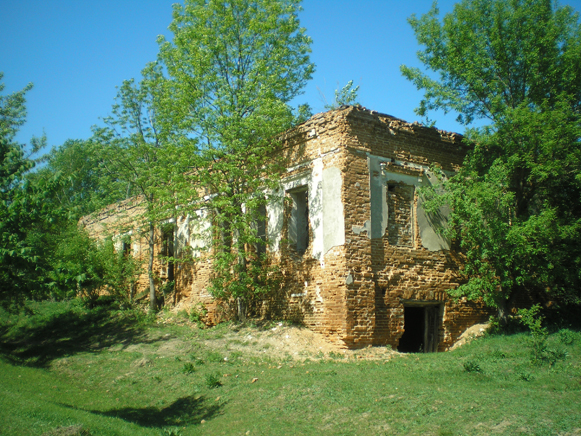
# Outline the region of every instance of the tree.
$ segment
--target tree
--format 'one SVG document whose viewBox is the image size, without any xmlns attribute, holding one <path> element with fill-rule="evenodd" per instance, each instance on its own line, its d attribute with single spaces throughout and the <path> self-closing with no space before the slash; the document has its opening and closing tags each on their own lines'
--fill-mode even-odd
<svg viewBox="0 0 581 436">
<path fill-rule="evenodd" d="M 468 125 L 477 119 L 487 120 L 490 125 L 467 130 L 466 138 L 473 146 L 460 171 L 444 183 L 444 194 L 434 198 L 433 205 L 447 203 L 452 207 L 450 235 L 459 239 L 467 260 L 465 272 L 467 282 L 451 293 L 456 296 L 466 296 L 471 299 L 482 298 L 490 305 L 498 308 L 501 321 L 506 321 L 508 305 L 522 293 L 574 303 L 580 303 L 581 267 L 581 248 L 577 242 L 581 236 L 581 29 L 578 15 L 569 7 L 561 7 L 551 0 L 464 0 L 440 21 L 437 6 L 421 17 L 412 16 L 409 20 L 423 49 L 417 55 L 431 75 L 402 65 L 402 73 L 425 93 L 417 112 L 423 116 L 435 109 L 456 112 L 461 123 Z"/>
<path fill-rule="evenodd" d="M 98 245 L 78 228 L 78 215 L 97 205 L 105 198 L 96 181 L 97 176 L 90 173 L 97 169 L 94 160 L 88 159 L 86 152 L 90 147 L 87 141 L 67 141 L 64 146 L 52 152 L 45 167 L 33 173 L 35 163 L 24 152 L 25 146 L 14 141 L 18 128 L 26 121 L 25 94 L 33 85 L 29 85 L 21 91 L 5 96 L 0 95 L 0 304 L 7 309 L 18 309 L 26 299 L 65 298 L 80 296 L 96 297 L 98 289 L 105 287 L 119 299 L 120 292 L 131 286 L 137 267 L 132 260 L 113 253 L 112 242 Z M 30 155 L 37 152 L 46 145 L 46 137 L 31 139 Z M 70 175 L 63 175 L 68 170 L 72 171 Z M 5 87 L 0 82 L 0 92 Z"/>
<path fill-rule="evenodd" d="M 183 211 L 195 216 L 194 209 L 205 209 L 209 214 L 217 231 L 212 251 L 214 271 L 213 292 L 216 297 L 237 299 L 239 317 L 244 317 L 246 303 L 252 294 L 265 289 L 265 277 L 254 266 L 258 260 L 254 246 L 261 242 L 254 223 L 260 219 L 269 189 L 273 188 L 281 165 L 275 158 L 278 136 L 293 125 L 305 110 L 294 113 L 288 103 L 299 94 L 314 70 L 309 58 L 311 40 L 300 27 L 297 16 L 300 0 L 187 0 L 184 6 L 174 5 L 173 21 L 169 28 L 174 34 L 170 42 L 161 37 L 159 60 L 166 69 L 171 96 L 163 102 L 165 122 L 177 127 L 181 133 L 178 143 L 192 152 L 182 154 L 184 164 L 173 166 L 181 171 L 185 167 L 191 168 L 190 172 L 172 175 L 172 192 L 179 196 Z"/>
<path fill-rule="evenodd" d="M 133 79 L 124 81 L 119 90 L 111 116 L 105 118 L 105 127 L 95 129 L 93 141 L 101 145 L 100 171 L 105 177 L 105 184 L 125 187 L 127 198 L 134 197 L 143 206 L 143 214 L 130 226 L 144 227 L 144 234 L 148 242 L 148 266 L 150 311 L 155 312 L 158 307 L 155 278 L 153 269 L 157 227 L 162 220 L 170 218 L 174 215 L 176 206 L 171 191 L 175 186 L 169 183 L 173 171 L 179 174 L 185 171 L 185 167 L 177 167 L 178 162 L 184 162 L 179 156 L 180 149 L 173 147 L 171 140 L 171 124 L 162 122 L 162 111 L 160 101 L 164 100 L 167 95 L 163 87 L 165 82 L 161 74 L 159 66 L 152 62 L 143 71 L 143 79 L 137 84 Z"/>
<path fill-rule="evenodd" d="M 39 160 L 45 164 L 38 169 L 27 175 L 28 179 L 35 183 L 42 179 L 50 179 L 56 176 L 61 178 L 62 182 L 51 200 L 55 207 L 66 209 L 75 221 L 82 216 L 87 215 L 127 196 L 127 185 L 118 182 L 113 184 L 100 164 L 104 152 L 102 143 L 92 140 L 75 140 L 69 139 L 59 146 L 54 148 Z"/>
<path fill-rule="evenodd" d="M 39 262 L 41 244 L 37 244 L 43 235 L 41 228 L 46 225 L 50 225 L 52 215 L 43 202 L 43 191 L 25 182 L 25 175 L 35 164 L 24 155 L 24 146 L 14 141 L 19 128 L 26 120 L 25 95 L 32 87 L 31 83 L 22 90 L 6 96 L 0 95 L 0 266 L 0 300 L 3 306 L 8 307 L 19 303 L 29 296 L 43 291 L 43 276 L 37 272 L 47 266 Z M 33 140 L 33 152 L 43 145 L 44 141 Z M 0 93 L 5 88 L 0 82 Z M 4 75 L 0 72 L 0 81 Z M 50 185 L 52 181 L 46 181 Z"/>
</svg>

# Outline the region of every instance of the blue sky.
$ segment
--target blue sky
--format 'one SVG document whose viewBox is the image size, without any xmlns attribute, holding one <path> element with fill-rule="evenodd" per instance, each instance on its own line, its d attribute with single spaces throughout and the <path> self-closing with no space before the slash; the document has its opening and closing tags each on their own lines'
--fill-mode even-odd
<svg viewBox="0 0 581 436">
<path fill-rule="evenodd" d="M 27 97 L 28 117 L 17 138 L 21 143 L 28 143 L 32 135 L 39 136 L 45 131 L 50 146 L 60 145 L 67 139 L 89 138 L 92 127 L 109 114 L 118 87 L 124 79 L 137 78 L 146 63 L 155 59 L 158 49 L 156 38 L 160 33 L 172 38 L 167 28 L 171 21 L 172 5 L 177 0 L 0 0 L 0 71 L 4 72 L 5 93 L 16 91 L 33 81 L 34 87 Z M 399 68 L 401 64 L 420 66 L 415 54 L 419 48 L 407 19 L 413 13 L 421 15 L 430 9 L 433 0 L 303 0 L 303 11 L 300 15 L 301 24 L 313 40 L 311 60 L 317 65 L 316 73 L 297 102 L 308 102 L 316 113 L 324 110 L 323 94 L 329 102 L 333 100 L 335 89 L 344 86 L 350 79 L 360 86 L 359 101 L 365 107 L 410 121 L 419 120 L 413 111 L 421 98 L 421 93 L 402 77 Z M 465 129 L 454 121 L 454 116 L 438 114 L 434 117 L 439 128 L 461 132 Z M 442 14 L 451 11 L 455 0 L 440 0 L 439 5 Z M 560 4 L 568 4 L 581 11 L 581 0 L 562 0 Z"/>
</svg>

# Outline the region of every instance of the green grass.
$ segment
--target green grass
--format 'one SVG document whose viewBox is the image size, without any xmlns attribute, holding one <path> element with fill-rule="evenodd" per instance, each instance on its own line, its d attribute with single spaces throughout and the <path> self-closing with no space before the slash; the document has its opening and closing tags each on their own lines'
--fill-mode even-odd
<svg viewBox="0 0 581 436">
<path fill-rule="evenodd" d="M 120 312 L 110 315 L 105 307 L 89 310 L 75 303 L 32 305 L 35 315 L 3 316 L 0 325 L 0 418 L 2 435 L 41 435 L 58 427 L 81 425 L 93 435 L 320 435 L 432 434 L 437 435 L 533 434 L 541 435 L 581 433 L 581 333 L 565 329 L 550 336 L 549 346 L 566 352 L 553 366 L 532 364 L 528 334 L 485 336 L 450 353 L 406 355 L 382 361 L 339 359 L 334 354 L 318 361 L 299 362 L 269 358 L 268 351 L 258 357 L 202 343 L 225 335 L 225 326 L 204 330 L 185 326 L 148 324 L 139 316 Z"/>
</svg>

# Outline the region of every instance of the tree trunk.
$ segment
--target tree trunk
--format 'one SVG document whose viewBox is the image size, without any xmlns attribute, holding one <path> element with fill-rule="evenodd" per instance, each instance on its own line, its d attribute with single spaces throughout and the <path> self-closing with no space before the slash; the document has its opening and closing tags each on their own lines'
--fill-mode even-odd
<svg viewBox="0 0 581 436">
<path fill-rule="evenodd" d="M 155 313 L 157 310 L 157 303 L 155 287 L 153 272 L 154 248 L 154 226 L 152 222 L 150 222 L 149 227 L 149 254 L 148 271 L 150 290 L 150 313 Z"/>
<path fill-rule="evenodd" d="M 237 252 L 238 262 L 236 269 L 240 276 L 246 276 L 247 270 L 247 265 L 245 249 L 245 245 L 243 239 L 240 228 L 236 228 L 236 248 Z M 237 295 L 238 321 L 243 323 L 246 319 L 247 315 L 246 295 Z M 236 208 L 242 218 L 244 211 L 242 205 L 235 201 Z"/>
<path fill-rule="evenodd" d="M 247 308 L 246 307 L 246 303 L 243 298 L 239 297 L 237 299 L 238 319 L 239 322 L 245 322 L 247 313 L 246 312 Z"/>
<path fill-rule="evenodd" d="M 498 312 L 498 318 L 500 327 L 504 329 L 508 324 L 509 320 L 509 316 L 510 306 L 513 298 L 507 298 L 504 294 L 502 287 L 499 288 L 500 298 L 497 303 L 498 309 L 497 314 Z"/>
<path fill-rule="evenodd" d="M 498 312 L 497 310 L 499 324 L 501 328 L 505 328 L 508 324 L 508 307 L 507 302 L 505 299 L 501 299 L 498 304 Z"/>
</svg>

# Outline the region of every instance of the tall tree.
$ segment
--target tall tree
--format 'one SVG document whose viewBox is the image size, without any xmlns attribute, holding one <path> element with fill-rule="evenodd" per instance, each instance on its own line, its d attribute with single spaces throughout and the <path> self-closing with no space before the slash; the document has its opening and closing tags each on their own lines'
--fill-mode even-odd
<svg viewBox="0 0 581 436">
<path fill-rule="evenodd" d="M 34 167 L 34 162 L 24 154 L 24 145 L 15 142 L 15 136 L 26 118 L 25 95 L 33 86 L 29 85 L 22 90 L 6 96 L 0 95 L 0 304 L 6 307 L 12 307 L 21 303 L 25 299 L 32 296 L 43 296 L 50 293 L 50 280 L 47 273 L 51 269 L 47 254 L 50 250 L 52 240 L 51 236 L 63 215 L 62 211 L 50 207 L 46 200 L 58 185 L 58 179 L 50 178 L 40 183 L 30 183 L 26 178 L 27 172 Z M 45 138 L 38 139 L 32 138 L 30 153 L 34 153 L 44 146 Z M 0 93 L 5 88 L 0 82 Z M 4 75 L 0 72 L 0 81 Z"/>
<path fill-rule="evenodd" d="M 422 116 L 435 109 L 456 112 L 460 122 L 466 125 L 477 119 L 487 120 L 490 125 L 467 130 L 467 140 L 474 145 L 461 170 L 444 183 L 444 194 L 436 197 L 434 203 L 445 202 L 452 206 L 450 234 L 460 239 L 467 258 L 466 273 L 467 282 L 451 293 L 473 299 L 482 297 L 487 303 L 498 308 L 501 321 L 506 320 L 508 304 L 522 292 L 576 303 L 580 303 L 581 267 L 581 159 L 581 28 L 578 15 L 569 7 L 561 7 L 553 0 L 464 0 L 440 21 L 437 6 L 419 18 L 412 16 L 409 20 L 423 49 L 417 55 L 431 75 L 402 65 L 402 73 L 425 93 L 417 111 Z"/>
<path fill-rule="evenodd" d="M 105 177 L 105 183 L 125 187 L 127 198 L 133 197 L 143 206 L 143 214 L 127 226 L 138 226 L 135 230 L 142 231 L 148 242 L 148 264 L 150 311 L 157 311 L 158 301 L 156 293 L 156 283 L 153 269 L 158 225 L 160 221 L 171 217 L 176 206 L 171 193 L 172 186 L 164 187 L 169 181 L 171 172 L 182 173 L 185 168 L 177 168 L 176 165 L 184 160 L 179 158 L 179 148 L 175 148 L 170 138 L 171 124 L 161 122 L 163 112 L 159 103 L 165 99 L 164 82 L 160 67 L 152 62 L 143 71 L 143 79 L 137 83 L 132 79 L 124 81 L 119 90 L 111 116 L 105 118 L 105 127 L 95 129 L 93 140 L 103 147 L 101 151 L 100 170 Z"/>
<path fill-rule="evenodd" d="M 252 265 L 256 260 L 256 252 L 251 247 L 260 242 L 254 225 L 266 200 L 265 195 L 280 169 L 274 157 L 279 135 L 294 124 L 297 115 L 288 103 L 299 94 L 315 69 L 309 58 L 311 40 L 300 27 L 298 17 L 300 0 L 186 0 L 184 6 L 174 5 L 173 21 L 169 28 L 174 33 L 171 41 L 160 38 L 160 61 L 166 69 L 173 98 L 164 100 L 166 121 L 182 130 L 181 145 L 190 144 L 193 153 L 183 154 L 196 162 L 175 167 L 180 168 L 188 166 L 194 169 L 185 174 L 183 189 L 174 190 L 182 195 L 180 204 L 208 210 L 220 234 L 213 238 L 214 274 L 213 291 L 215 296 L 238 299 L 238 316 L 245 316 L 245 303 L 252 293 L 262 290 L 263 280 Z M 177 186 L 180 175 L 176 174 L 171 182 L 173 187 Z M 200 194 L 210 194 L 202 198 Z"/>
<path fill-rule="evenodd" d="M 86 167 L 84 160 L 88 146 L 85 141 L 70 141 L 50 155 L 47 165 L 39 171 L 31 172 L 35 164 L 29 157 L 45 146 L 46 138 L 32 138 L 29 156 L 25 155 L 25 146 L 14 141 L 15 137 L 26 116 L 25 95 L 32 85 L 28 85 L 24 90 L 6 96 L 0 95 L 0 305 L 9 309 L 17 309 L 26 299 L 65 298 L 80 294 L 96 298 L 99 288 L 108 287 L 112 294 L 119 296 L 120 291 L 131 286 L 137 267 L 131 259 L 113 255 L 111 243 L 99 246 L 78 228 L 78 215 L 99 204 L 102 199 L 100 192 L 96 192 L 96 175 L 90 175 L 91 169 Z M 76 189 L 80 191 L 91 199 L 79 198 Z M 0 82 L 0 92 L 5 87 Z M 72 174 L 65 174 L 68 170 L 72 170 Z"/>
</svg>

